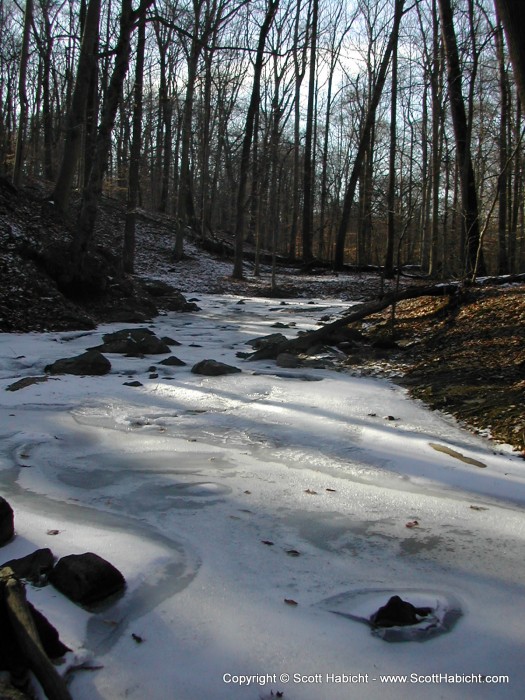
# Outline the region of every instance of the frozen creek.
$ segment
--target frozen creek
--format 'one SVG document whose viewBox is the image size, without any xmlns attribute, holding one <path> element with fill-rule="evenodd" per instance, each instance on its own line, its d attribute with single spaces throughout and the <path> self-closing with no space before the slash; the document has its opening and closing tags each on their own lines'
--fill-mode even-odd
<svg viewBox="0 0 525 700">
<path fill-rule="evenodd" d="M 72 650 L 70 665 L 86 660 L 100 670 L 75 672 L 70 688 L 75 699 L 145 698 L 153 700 L 256 699 L 282 691 L 286 700 L 362 698 L 521 698 L 525 680 L 523 666 L 525 464 L 508 450 L 465 432 L 452 420 L 409 400 L 403 390 L 384 380 L 354 377 L 327 369 L 280 370 L 273 362 L 246 363 L 235 356 L 248 340 L 274 331 L 271 324 L 297 322 L 297 327 L 281 330 L 289 337 L 316 326 L 319 317 L 347 307 L 336 302 L 273 301 L 211 296 L 199 298 L 201 313 L 161 315 L 150 326 L 158 336 L 174 337 L 181 345 L 171 350 L 187 367 L 162 367 L 155 356 L 140 359 L 111 355 L 112 374 L 99 378 L 60 376 L 15 392 L 2 391 L 19 377 L 41 375 L 45 366 L 56 359 L 75 355 L 99 343 L 103 333 L 127 326 L 107 326 L 90 333 L 0 335 L 0 492 L 15 508 L 17 539 L 2 549 L 3 561 L 49 545 L 56 556 L 85 551 L 96 551 L 120 568 L 129 584 L 125 596 L 108 608 L 94 612 L 78 609 L 50 587 L 28 590 L 28 597 L 51 618 Z M 452 600 L 462 613 L 448 634 L 432 637 L 423 643 L 388 644 L 353 619 L 385 603 L 391 593 L 444 609 Z M 191 375 L 190 366 L 206 357 L 240 366 L 242 374 L 219 377 Z M 407 674 L 407 682 L 381 681 L 385 674 Z M 507 675 L 510 682 L 481 682 L 474 678 Z M 254 676 L 250 685 L 234 682 L 237 675 Z M 140 380 L 142 387 L 125 386 L 132 379 Z"/>
</svg>

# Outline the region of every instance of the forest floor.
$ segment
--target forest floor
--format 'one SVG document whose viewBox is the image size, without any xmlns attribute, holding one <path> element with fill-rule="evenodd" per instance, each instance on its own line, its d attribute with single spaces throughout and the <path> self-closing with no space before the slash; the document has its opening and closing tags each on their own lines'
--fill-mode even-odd
<svg viewBox="0 0 525 700">
<path fill-rule="evenodd" d="M 500 285 L 481 284 L 464 288 L 452 305 L 448 298 L 424 297 L 398 303 L 393 317 L 390 309 L 364 320 L 359 326 L 367 341 L 340 356 L 339 364 L 356 373 L 384 375 L 404 384 L 412 395 L 434 408 L 455 416 L 470 429 L 525 452 L 525 283 Z M 89 299 L 68 299 L 57 287 L 49 261 L 51 256 L 41 253 L 69 237 L 67 229 L 45 207 L 45 190 L 38 183 L 18 194 L 4 182 L 0 182 L 0 332 L 20 332 L 90 328 L 100 321 L 121 320 L 125 322 L 146 320 L 159 300 L 147 299 L 139 281 L 147 278 L 164 281 L 184 293 L 223 293 L 241 296 L 270 296 L 270 269 L 263 266 L 261 277 L 253 276 L 252 264 L 247 262 L 245 281 L 231 279 L 232 260 L 202 250 L 196 241 L 187 241 L 184 260 L 172 262 L 173 222 L 168 216 L 142 214 L 138 227 L 136 280 L 113 278 L 106 293 L 95 303 Z M 278 266 L 278 297 L 336 298 L 352 302 L 376 298 L 383 290 L 392 292 L 395 282 L 382 283 L 378 274 L 336 274 L 322 270 L 303 272 L 298 268 Z M 114 252 L 106 255 L 110 259 L 120 244 L 123 208 L 109 200 L 103 208 L 98 231 L 98 243 Z M 402 287 L 430 282 L 401 276 L 399 283 Z"/>
</svg>

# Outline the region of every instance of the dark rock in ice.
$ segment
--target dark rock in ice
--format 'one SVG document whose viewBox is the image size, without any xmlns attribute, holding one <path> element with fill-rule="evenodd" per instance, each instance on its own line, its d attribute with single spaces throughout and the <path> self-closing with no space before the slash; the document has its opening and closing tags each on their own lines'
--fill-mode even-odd
<svg viewBox="0 0 525 700">
<path fill-rule="evenodd" d="M 88 605 L 99 602 L 116 593 L 123 591 L 126 585 L 124 577 L 118 569 L 101 557 L 91 552 L 82 554 L 65 556 L 61 558 L 50 573 L 49 580 L 57 589 L 73 601 L 84 605 Z"/>
<path fill-rule="evenodd" d="M 97 350 L 93 349 L 75 357 L 60 359 L 45 367 L 45 371 L 51 374 L 65 374 L 80 375 L 99 376 L 107 374 L 111 369 L 111 364 L 108 359 Z"/>
<path fill-rule="evenodd" d="M 169 366 L 184 366 L 187 364 L 186 363 L 175 356 L 171 356 L 159 362 L 160 365 Z"/>
<path fill-rule="evenodd" d="M 377 627 L 388 627 L 412 625 L 418 624 L 422 618 L 427 616 L 432 612 L 432 608 L 428 607 L 416 607 L 409 602 L 401 599 L 398 595 L 391 597 L 385 606 L 380 607 L 371 617 L 370 620 L 373 625 Z"/>
<path fill-rule="evenodd" d="M 211 359 L 205 359 L 196 364 L 192 367 L 191 372 L 195 374 L 209 376 L 217 376 L 238 373 L 242 372 L 239 368 Z"/>
<path fill-rule="evenodd" d="M 95 347 L 94 350 L 98 350 L 102 352 L 124 354 L 131 357 L 139 357 L 144 355 L 157 354 L 169 354 L 171 351 L 167 343 L 160 339 L 148 328 L 134 328 L 130 329 L 126 329 L 103 335 L 103 344 Z"/>
</svg>

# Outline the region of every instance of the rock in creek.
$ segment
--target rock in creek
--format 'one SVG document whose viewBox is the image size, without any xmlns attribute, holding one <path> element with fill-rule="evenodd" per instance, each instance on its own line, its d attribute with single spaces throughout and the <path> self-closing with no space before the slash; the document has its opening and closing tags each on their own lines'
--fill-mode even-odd
<svg viewBox="0 0 525 700">
<path fill-rule="evenodd" d="M 73 601 L 83 605 L 90 605 L 101 601 L 116 593 L 123 591 L 126 585 L 124 577 L 118 569 L 101 557 L 91 552 L 82 554 L 70 555 L 61 558 L 50 573 L 49 580 L 57 589 Z"/>
<path fill-rule="evenodd" d="M 206 359 L 194 365 L 191 370 L 191 373 L 208 376 L 216 376 L 236 373 L 240 373 L 242 370 L 233 366 L 211 359 Z"/>
<path fill-rule="evenodd" d="M 138 357 L 143 355 L 158 354 L 167 354 L 171 352 L 170 348 L 165 341 L 160 339 L 148 328 L 130 328 L 103 335 L 103 344 L 92 349 L 102 352 L 124 354 L 131 357 Z"/>
<path fill-rule="evenodd" d="M 404 601 L 397 595 L 390 598 L 387 604 L 378 609 L 371 617 L 370 621 L 373 626 L 380 627 L 386 627 L 405 626 L 418 624 L 422 618 L 426 617 L 432 612 L 432 608 L 428 607 L 416 607 L 408 601 Z"/>
<path fill-rule="evenodd" d="M 75 357 L 60 359 L 49 365 L 44 370 L 50 374 L 62 374 L 83 375 L 98 376 L 107 374 L 111 369 L 111 364 L 108 359 L 97 350 L 91 349 L 84 353 Z"/>
</svg>

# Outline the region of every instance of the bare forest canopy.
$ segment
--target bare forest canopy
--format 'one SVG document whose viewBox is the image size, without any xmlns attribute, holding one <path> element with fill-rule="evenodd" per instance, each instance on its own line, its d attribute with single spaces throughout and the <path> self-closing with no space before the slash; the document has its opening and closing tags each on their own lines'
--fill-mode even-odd
<svg viewBox="0 0 525 700">
<path fill-rule="evenodd" d="M 413 265 L 436 277 L 513 273 L 525 271 L 524 123 L 519 96 L 525 97 L 525 4 L 520 0 L 177 0 L 64 0 L 0 0 L 0 174 L 18 187 L 36 177 L 49 184 L 48 203 L 71 227 L 70 281 L 82 279 L 103 192 L 124 202 L 127 210 L 122 260 L 123 270 L 133 272 L 136 212 L 143 208 L 172 215 L 174 255 L 182 258 L 188 230 L 204 239 L 229 237 L 235 254 L 232 276 L 242 278 L 244 243 L 307 263 L 318 260 L 334 266 L 380 264 L 389 276 L 400 266 Z"/>
</svg>

